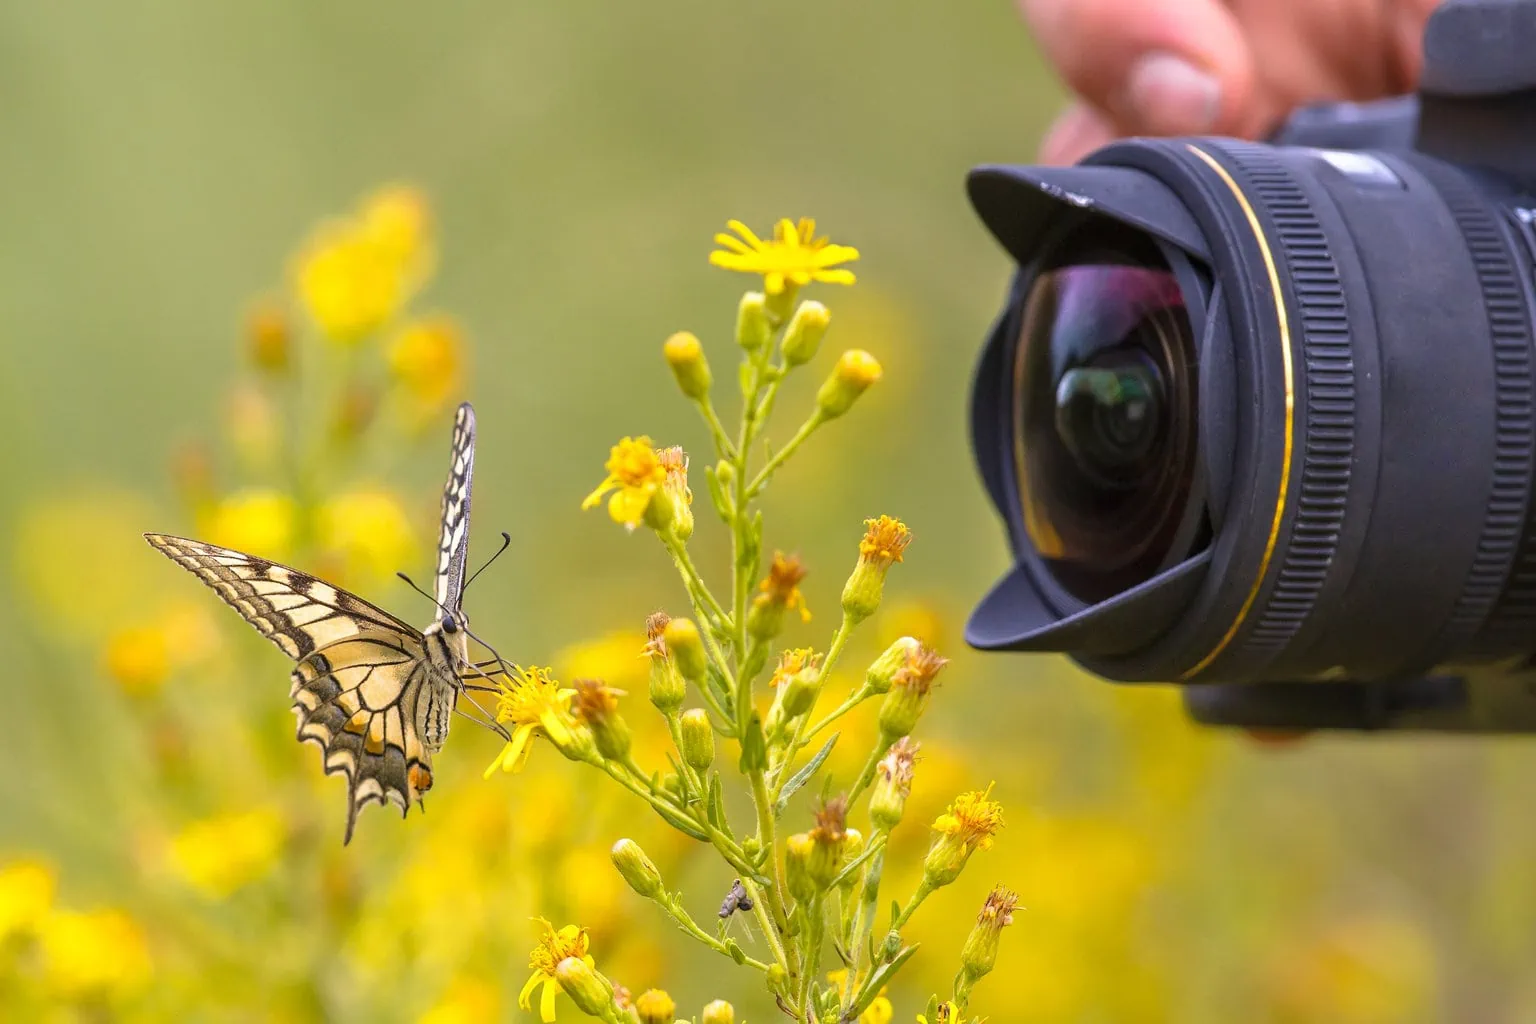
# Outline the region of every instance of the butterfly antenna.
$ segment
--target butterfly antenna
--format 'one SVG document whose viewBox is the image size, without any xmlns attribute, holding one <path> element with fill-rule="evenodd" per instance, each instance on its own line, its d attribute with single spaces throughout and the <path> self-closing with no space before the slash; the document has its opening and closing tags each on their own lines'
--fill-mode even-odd
<svg viewBox="0 0 1536 1024">
<path fill-rule="evenodd" d="M 471 575 L 462 588 L 466 591 L 476 578 L 500 557 L 509 548 L 511 540 L 509 532 L 503 531 L 501 535 L 502 539 L 502 546 L 484 564 Z"/>
<path fill-rule="evenodd" d="M 434 604 L 443 614 L 448 615 L 453 614 L 449 610 L 440 604 L 435 597 L 416 584 L 405 572 L 396 572 L 397 577 L 407 583 L 411 588 Z"/>
</svg>

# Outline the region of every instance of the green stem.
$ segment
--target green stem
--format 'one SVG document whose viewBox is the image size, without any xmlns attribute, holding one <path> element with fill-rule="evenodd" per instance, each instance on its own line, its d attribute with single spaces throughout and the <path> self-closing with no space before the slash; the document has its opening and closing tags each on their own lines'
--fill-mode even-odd
<svg viewBox="0 0 1536 1024">
<path fill-rule="evenodd" d="M 696 401 L 702 416 L 710 430 L 717 454 L 722 459 L 730 460 L 734 458 L 736 450 L 716 412 L 709 396 L 705 395 Z"/>
<path fill-rule="evenodd" d="M 778 930 L 770 913 L 765 891 L 749 878 L 743 878 L 742 883 L 753 903 L 753 911 L 774 955 L 775 959 L 788 973 L 789 967 L 785 944 L 781 941 Z"/>
<path fill-rule="evenodd" d="M 789 918 L 785 896 L 787 889 L 782 860 L 777 848 L 775 823 L 763 771 L 751 771 L 752 794 L 757 815 L 759 848 L 768 852 L 772 870 L 772 885 L 762 892 L 769 906 L 773 921 L 781 937 L 786 971 L 792 984 L 797 982 L 802 968 L 797 950 L 788 942 Z"/>
<path fill-rule="evenodd" d="M 895 741 L 893 737 L 889 739 L 882 733 L 849 793 L 848 800 L 851 806 L 873 781 L 877 767 Z"/>
<path fill-rule="evenodd" d="M 824 939 L 825 925 L 824 896 L 817 896 L 805 909 L 805 927 L 803 958 L 805 967 L 797 989 L 795 1008 L 808 1023 L 814 1019 L 814 1012 L 810 1004 L 810 996 Z"/>
<path fill-rule="evenodd" d="M 696 798 L 702 807 L 707 799 L 707 792 L 704 785 L 693 769 L 683 757 L 680 715 L 674 712 L 666 716 L 669 733 L 678 756 L 678 763 L 684 788 L 686 802 L 691 806 Z"/>
<path fill-rule="evenodd" d="M 884 847 L 871 858 L 865 869 L 865 873 L 849 934 L 849 999 L 844 1011 L 851 1010 L 859 993 L 854 984 L 858 978 L 862 956 L 873 926 L 879 895 L 879 889 L 883 874 Z M 883 841 L 888 834 L 882 829 L 878 829 L 873 833 L 871 842 Z"/>
<path fill-rule="evenodd" d="M 819 673 L 817 692 L 821 691 L 841 656 L 854 627 L 853 623 L 845 613 L 834 634 Z M 809 712 L 799 717 L 794 738 L 788 746 L 775 775 L 774 799 L 777 800 L 790 768 L 799 751 L 805 744 Z"/>
<path fill-rule="evenodd" d="M 871 697 L 876 695 L 876 691 L 866 685 L 862 685 L 856 690 L 836 708 L 817 723 L 806 730 L 803 740 L 804 744 L 809 744 L 818 735 L 837 720 Z"/>
<path fill-rule="evenodd" d="M 675 897 L 667 893 L 663 893 L 663 898 L 656 900 L 674 921 L 687 933 L 722 955 L 735 959 L 726 944 L 717 938 L 706 933 L 678 903 Z M 749 956 L 745 956 L 743 963 L 765 973 L 770 969 L 769 965 Z"/>
<path fill-rule="evenodd" d="M 810 416 L 786 445 L 772 456 L 744 491 L 747 500 L 753 499 L 768 482 L 774 472 L 784 464 L 805 441 L 827 420 L 819 409 Z"/>
<path fill-rule="evenodd" d="M 663 542 L 673 559 L 693 602 L 701 613 L 715 616 L 720 630 L 725 631 L 732 626 L 725 612 L 713 595 L 692 561 L 683 543 L 668 535 L 663 535 Z"/>
<path fill-rule="evenodd" d="M 905 925 L 912 915 L 921 904 L 934 890 L 928 881 L 924 879 L 919 884 L 908 903 L 903 907 L 900 913 L 892 923 L 892 930 L 898 931 Z"/>
</svg>

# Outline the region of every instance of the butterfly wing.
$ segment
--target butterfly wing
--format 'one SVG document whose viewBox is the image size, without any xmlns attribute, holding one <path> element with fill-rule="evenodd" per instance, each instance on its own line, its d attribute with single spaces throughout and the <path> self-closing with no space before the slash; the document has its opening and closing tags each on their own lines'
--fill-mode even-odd
<svg viewBox="0 0 1536 1024">
<path fill-rule="evenodd" d="M 443 492 L 440 536 L 435 584 L 435 597 L 439 606 L 455 616 L 459 615 L 465 581 L 475 446 L 475 418 L 472 406 L 466 402 L 458 408 L 453 431 L 450 472 Z"/>
<path fill-rule="evenodd" d="M 256 629 L 296 662 L 290 693 L 299 722 L 298 739 L 321 745 L 326 774 L 343 773 L 348 779 L 349 803 L 346 839 L 349 843 L 359 810 L 370 802 L 394 802 L 405 811 L 431 784 L 430 752 L 421 742 L 418 722 L 429 669 L 421 634 L 411 626 L 358 597 L 290 567 L 229 549 L 179 537 L 146 533 L 149 543 L 200 579 Z"/>
</svg>

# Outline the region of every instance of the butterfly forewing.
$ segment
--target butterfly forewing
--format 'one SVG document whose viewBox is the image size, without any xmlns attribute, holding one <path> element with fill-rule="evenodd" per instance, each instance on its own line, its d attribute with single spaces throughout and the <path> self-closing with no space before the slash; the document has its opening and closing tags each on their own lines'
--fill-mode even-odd
<svg viewBox="0 0 1536 1024">
<path fill-rule="evenodd" d="M 471 404 L 465 403 L 458 408 L 452 438 L 450 472 L 443 492 L 440 536 L 435 583 L 435 597 L 439 607 L 450 614 L 459 615 L 465 580 L 475 448 L 475 418 Z"/>
</svg>

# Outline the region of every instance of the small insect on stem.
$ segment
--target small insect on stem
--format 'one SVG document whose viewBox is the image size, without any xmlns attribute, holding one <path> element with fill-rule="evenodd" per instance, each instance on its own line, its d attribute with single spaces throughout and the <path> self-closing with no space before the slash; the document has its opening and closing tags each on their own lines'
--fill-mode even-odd
<svg viewBox="0 0 1536 1024">
<path fill-rule="evenodd" d="M 732 886 L 722 903 L 719 912 L 719 918 L 723 920 L 730 918 L 737 911 L 750 911 L 754 909 L 754 903 L 739 878 L 734 881 Z"/>
</svg>

